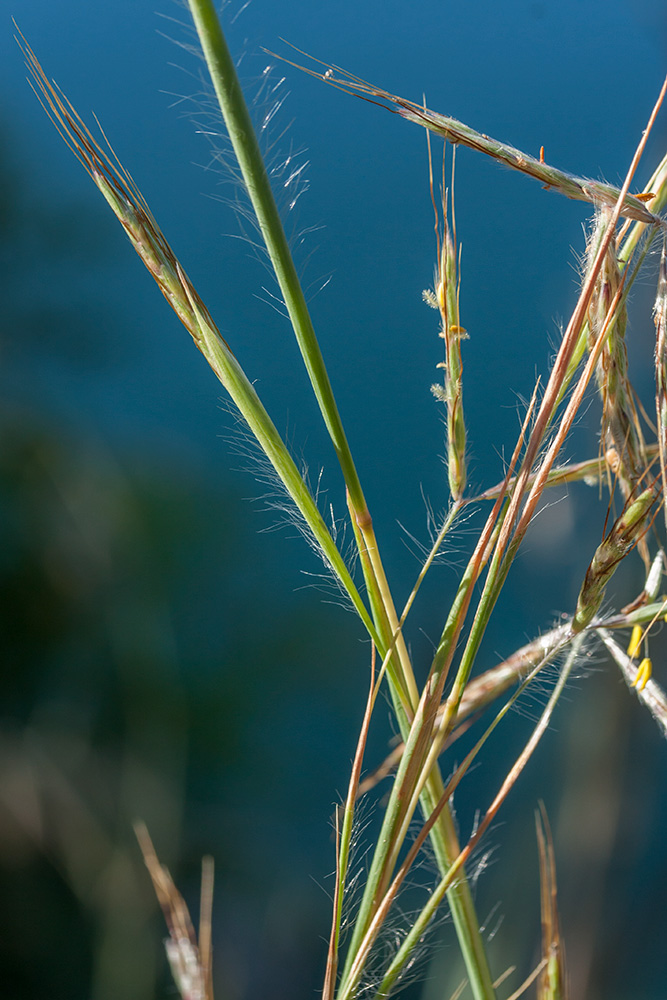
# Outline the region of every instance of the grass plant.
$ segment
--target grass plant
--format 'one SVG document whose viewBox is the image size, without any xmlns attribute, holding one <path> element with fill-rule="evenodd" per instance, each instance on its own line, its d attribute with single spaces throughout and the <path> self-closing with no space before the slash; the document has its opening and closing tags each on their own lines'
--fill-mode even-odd
<svg viewBox="0 0 667 1000">
<path fill-rule="evenodd" d="M 352 453 L 231 55 L 212 0 L 189 0 L 190 10 L 231 142 L 319 410 L 342 474 L 357 571 L 341 551 L 287 445 L 158 224 L 137 187 L 103 138 L 98 140 L 46 74 L 25 39 L 20 39 L 38 98 L 120 222 L 133 247 L 224 388 L 297 509 L 306 533 L 357 617 L 372 646 L 368 699 L 347 793 L 336 819 L 336 874 L 323 1000 L 390 996 L 403 981 L 436 914 L 444 907 L 451 913 L 471 993 L 478 1000 L 510 995 L 502 981 L 506 969 L 491 969 L 466 867 L 542 738 L 584 648 L 606 647 L 649 714 L 667 731 L 667 699 L 650 673 L 650 656 L 634 662 L 667 609 L 661 586 L 662 546 L 656 527 L 667 493 L 665 314 L 667 279 L 663 248 L 655 307 L 657 433 L 650 418 L 642 421 L 630 378 L 625 341 L 627 295 L 651 247 L 666 236 L 661 213 L 667 199 L 667 156 L 657 167 L 645 191 L 631 191 L 635 172 L 665 93 L 664 85 L 621 188 L 577 177 L 418 104 L 398 98 L 329 64 L 306 70 L 326 83 L 380 104 L 455 147 L 463 144 L 535 179 L 552 192 L 590 203 L 593 215 L 578 300 L 565 329 L 545 385 L 536 384 L 502 482 L 475 494 L 467 484 L 467 438 L 464 411 L 466 341 L 459 310 L 460 274 L 452 191 L 448 192 L 443 160 L 442 192 L 430 173 L 437 239 L 434 287 L 424 294 L 438 314 L 445 351 L 442 382 L 433 393 L 445 405 L 450 505 L 403 609 L 398 606 Z M 561 623 L 536 637 L 495 668 L 481 671 L 477 654 L 531 521 L 552 487 L 586 478 L 609 492 L 608 517 L 590 551 L 576 606 Z M 485 808 L 474 832 L 461 842 L 452 810 L 452 796 L 487 742 L 496 739 L 509 710 L 549 664 L 557 665 L 557 678 L 532 733 Z M 452 527 L 471 509 L 484 508 L 485 517 L 444 620 L 427 677 L 418 683 L 403 629 L 418 592 Z M 198 943 L 181 898 L 158 863 L 144 829 L 141 844 L 171 931 L 170 959 L 182 997 L 212 997 L 210 921 L 207 916 Z M 558 920 L 554 851 L 544 811 L 537 820 L 542 885 L 543 952 L 533 974 L 511 996 L 527 991 L 536 979 L 540 1000 L 567 996 L 567 980 Z M 394 776 L 379 832 L 347 934 L 343 933 L 353 827 L 360 797 L 390 771 Z M 428 840 L 438 865 L 438 881 L 388 957 L 377 946 Z M 381 767 L 365 758 L 366 741 L 380 692 L 387 686 L 401 741 Z M 647 587 L 617 610 L 605 603 L 612 574 L 636 549 L 644 561 Z M 595 386 L 601 452 L 565 461 L 571 432 Z M 494 713 L 448 778 L 441 769 L 440 756 L 494 704 Z M 641 635 L 627 655 L 625 633 L 639 626 Z"/>
</svg>

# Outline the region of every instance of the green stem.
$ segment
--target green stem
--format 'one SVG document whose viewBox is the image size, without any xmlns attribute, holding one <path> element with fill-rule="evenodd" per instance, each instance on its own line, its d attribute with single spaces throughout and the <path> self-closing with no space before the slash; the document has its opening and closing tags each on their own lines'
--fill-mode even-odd
<svg viewBox="0 0 667 1000">
<path fill-rule="evenodd" d="M 429 924 L 446 893 L 450 891 L 454 880 L 460 877 L 463 860 L 468 857 L 487 829 L 524 767 L 545 731 L 568 678 L 577 659 L 582 637 L 578 636 L 574 642 L 555 688 L 543 713 L 524 749 L 507 776 L 477 831 L 443 877 L 407 935 L 387 971 L 376 995 L 379 998 L 387 996 L 407 963 L 415 947 L 424 935 Z"/>
<path fill-rule="evenodd" d="M 212 0 L 189 0 L 189 4 L 227 130 L 274 270 L 315 395 L 335 450 L 355 509 L 364 510 L 366 505 L 323 359 L 272 191 L 254 129 L 235 68 Z"/>
<path fill-rule="evenodd" d="M 379 636 L 344 561 L 331 536 L 310 491 L 252 385 L 232 353 L 209 321 L 207 315 L 188 290 L 187 281 L 182 286 L 190 296 L 189 304 L 198 327 L 200 347 L 209 364 L 227 390 L 300 511 L 318 546 L 353 603 L 356 611 L 374 643 L 378 644 Z"/>
<path fill-rule="evenodd" d="M 376 617 L 376 625 L 381 637 L 380 652 L 389 645 L 398 627 L 398 619 L 384 571 L 367 506 L 345 434 L 321 353 L 291 255 L 238 78 L 212 0 L 189 0 L 190 7 L 225 122 L 281 291 L 315 395 L 337 455 L 348 490 L 351 506 L 369 558 L 373 579 L 366 582 L 376 591 L 374 603 L 380 612 Z M 461 946 L 465 956 L 480 955 L 487 975 L 480 976 L 476 968 L 470 969 L 471 979 L 484 981 L 484 988 L 475 992 L 476 1000 L 491 1000 L 494 995 L 481 943 L 479 927 L 471 905 L 462 905 L 457 897 L 453 902 L 457 928 L 463 936 Z M 406 714 L 404 701 L 406 690 L 415 708 L 418 693 L 405 641 L 400 630 L 396 638 L 397 657 L 402 675 L 401 691 L 393 682 L 390 687 L 402 735 L 407 740 L 410 722 Z M 452 843 L 453 818 L 439 822 L 434 838 L 439 841 L 436 851 L 443 860 L 455 856 L 457 845 Z M 429 803 L 438 800 L 439 775 L 423 801 L 424 810 L 430 809 Z M 465 892 L 459 888 L 458 896 L 465 897 Z"/>
<path fill-rule="evenodd" d="M 409 820 L 407 814 L 428 748 L 433 719 L 425 719 L 425 705 L 423 700 L 412 726 L 406 731 L 400 714 L 398 720 L 406 746 L 389 800 L 349 947 L 338 997 L 345 998 L 357 954 L 388 882 L 400 847 L 399 834 Z M 471 894 L 462 868 L 457 883 L 447 887 L 447 896 L 475 1000 L 494 998 L 495 994 Z M 479 560 L 473 557 L 464 574 L 450 611 L 438 652 L 438 660 L 431 673 L 432 700 L 439 702 L 439 695 L 477 576 Z M 447 802 L 433 830 L 431 837 L 438 864 L 444 875 L 460 852 L 450 806 Z M 442 797 L 443 785 L 439 769 L 434 765 L 421 794 L 421 803 L 426 819 Z"/>
</svg>

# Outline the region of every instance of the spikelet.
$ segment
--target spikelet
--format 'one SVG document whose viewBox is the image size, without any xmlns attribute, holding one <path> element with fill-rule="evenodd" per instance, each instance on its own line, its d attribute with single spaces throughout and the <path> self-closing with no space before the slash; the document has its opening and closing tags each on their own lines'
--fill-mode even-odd
<svg viewBox="0 0 667 1000">
<path fill-rule="evenodd" d="M 658 441 L 663 492 L 663 507 L 667 525 L 667 246 L 663 242 L 654 312 L 654 318 L 656 329 L 656 347 L 655 358 L 656 380 L 656 405 Z"/>
<path fill-rule="evenodd" d="M 616 520 L 607 536 L 598 547 L 586 573 L 579 596 L 572 626 L 574 633 L 579 632 L 590 624 L 601 605 L 606 587 L 616 569 L 622 560 L 641 539 L 646 529 L 646 520 L 660 492 L 654 483 L 634 500 L 627 503 L 620 517 Z"/>
<path fill-rule="evenodd" d="M 448 218 L 448 193 L 443 189 L 442 211 L 443 215 L 442 234 L 438 233 L 438 250 L 434 292 L 425 292 L 424 297 L 428 304 L 439 311 L 441 322 L 440 337 L 445 341 L 445 360 L 437 366 L 443 370 L 444 377 L 443 384 L 432 384 L 431 391 L 435 397 L 447 406 L 447 464 L 450 492 L 454 500 L 459 500 L 464 492 L 467 477 L 465 452 L 466 448 L 466 430 L 463 409 L 461 339 L 468 339 L 465 329 L 460 325 L 459 310 L 459 272 L 456 248 Z M 437 231 L 439 222 L 436 204 L 433 198 Z M 431 174 L 431 191 L 433 196 L 433 180 Z"/>
<path fill-rule="evenodd" d="M 555 860 L 552 836 L 544 804 L 540 802 L 540 810 L 535 815 L 540 867 L 542 944 L 542 970 L 538 979 L 537 1000 L 567 1000 L 567 983 L 564 952 L 559 925 Z"/>
<path fill-rule="evenodd" d="M 593 348 L 607 322 L 608 329 L 596 368 L 596 379 L 602 402 L 602 419 L 601 438 L 602 448 L 613 476 L 618 478 L 625 499 L 629 497 L 639 478 L 643 467 L 637 417 L 632 397 L 632 391 L 628 377 L 628 365 L 625 338 L 627 313 L 623 296 L 619 300 L 608 322 L 608 313 L 621 284 L 621 275 L 616 254 L 616 242 L 613 238 L 609 245 L 592 294 L 588 310 L 589 350 Z M 598 209 L 595 216 L 594 227 L 588 242 L 587 250 L 588 268 L 595 258 L 600 243 L 609 225 L 610 213 L 608 209 Z"/>
<path fill-rule="evenodd" d="M 369 631 L 374 632 L 370 617 L 311 492 L 282 438 L 262 403 L 253 384 L 243 370 L 165 238 L 140 192 L 109 146 L 108 151 L 103 150 L 68 100 L 47 78 L 33 51 L 22 36 L 18 41 L 24 53 L 36 95 L 63 139 L 85 168 L 120 222 L 136 251 L 228 394 L 301 515 L 298 524 L 304 535 L 335 575 Z"/>
<path fill-rule="evenodd" d="M 105 152 L 67 99 L 50 83 L 30 46 L 23 39 L 19 41 L 25 55 L 28 68 L 32 75 L 31 83 L 39 100 L 65 142 L 82 164 L 118 219 L 134 248 L 153 277 L 161 291 L 202 352 L 208 355 L 202 328 L 202 321 L 229 356 L 232 352 L 219 333 L 203 302 L 183 271 L 143 197 L 129 174 L 115 158 L 112 151 Z"/>
</svg>

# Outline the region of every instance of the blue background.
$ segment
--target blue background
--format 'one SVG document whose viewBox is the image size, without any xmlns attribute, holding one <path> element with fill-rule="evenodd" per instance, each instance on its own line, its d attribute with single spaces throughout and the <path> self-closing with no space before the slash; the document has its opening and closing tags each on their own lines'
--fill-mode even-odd
<svg viewBox="0 0 667 1000">
<path fill-rule="evenodd" d="M 102 200 L 48 123 L 29 89 L 8 16 L 0 37 L 5 299 L 1 348 L 7 466 L 5 565 L 8 591 L 15 594 L 19 548 L 43 587 L 50 626 L 36 640 L 34 621 L 7 631 L 3 870 L 12 927 L 3 956 L 15 996 L 154 996 L 155 976 L 170 995 L 155 937 L 161 933 L 132 841 L 130 822 L 140 813 L 192 901 L 199 855 L 210 850 L 218 863 L 216 966 L 221 997 L 310 996 L 321 980 L 331 870 L 330 807 L 345 787 L 365 690 L 368 653 L 353 620 L 312 585 L 319 566 L 292 530 L 258 534 L 281 520 L 246 469 L 249 461 L 216 382 L 141 267 Z M 308 186 L 287 218 L 329 369 L 399 604 L 406 598 L 419 566 L 411 538 L 428 541 L 424 496 L 437 512 L 447 505 L 442 418 L 429 392 L 443 348 L 420 292 L 432 282 L 435 251 L 423 131 L 266 57 L 261 46 L 292 56 L 282 39 L 390 90 L 459 119 L 573 172 L 621 183 L 662 81 L 667 27 L 664 5 L 654 2 L 397 3 L 277 4 L 253 0 L 228 29 L 248 94 L 256 93 L 267 62 L 285 100 L 272 125 L 278 151 L 302 150 Z M 325 502 L 344 514 L 341 484 L 287 324 L 263 299 L 276 290 L 223 199 L 236 196 L 227 172 L 217 170 L 200 126 L 217 131 L 198 59 L 164 36 L 191 43 L 187 12 L 178 5 L 16 1 L 10 11 L 45 67 L 87 121 L 93 111 L 275 419 L 316 480 L 322 467 Z M 489 839 L 497 864 L 479 881 L 478 904 L 482 918 L 499 902 L 506 919 L 491 945 L 497 974 L 513 961 L 527 974 L 540 935 L 532 809 L 545 795 L 556 833 L 565 941 L 572 961 L 573 995 L 655 997 L 662 995 L 665 873 L 658 832 L 664 816 L 664 747 L 608 666 L 585 671 L 499 827 Z M 463 248 L 461 303 L 471 483 L 480 489 L 499 479 L 537 373 L 542 375 L 577 295 L 577 272 L 587 211 L 467 150 L 458 150 L 456 180 L 457 229 Z M 571 609 L 605 515 L 596 493 L 583 487 L 542 514 L 487 637 L 483 658 L 489 666 Z M 462 526 L 446 564 L 425 591 L 408 635 L 422 677 L 472 533 Z M 464 832 L 493 794 L 538 711 L 531 707 L 508 728 L 461 793 L 459 814 Z M 653 264 L 635 292 L 629 350 L 646 406 L 650 408 Z M 427 975 L 427 996 L 449 996 L 461 978 L 450 927 Z M 666 146 L 663 113 L 637 177 L 642 185 Z M 381 760 L 391 728 L 381 709 L 368 763 Z M 596 452 L 595 414 L 578 432 L 579 458 Z M 642 587 L 638 564 L 627 574 L 623 602 Z"/>
</svg>

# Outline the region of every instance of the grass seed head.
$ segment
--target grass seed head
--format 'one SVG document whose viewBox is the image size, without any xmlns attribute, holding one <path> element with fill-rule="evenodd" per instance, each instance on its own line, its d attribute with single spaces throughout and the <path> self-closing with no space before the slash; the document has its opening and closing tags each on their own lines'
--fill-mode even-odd
<svg viewBox="0 0 667 1000">
<path fill-rule="evenodd" d="M 639 478 L 641 465 L 641 448 L 638 424 L 629 377 L 625 335 L 627 323 L 627 311 L 623 294 L 613 306 L 621 288 L 622 278 L 617 256 L 616 239 L 611 240 L 592 293 L 588 311 L 589 349 L 593 348 L 606 326 L 608 328 L 596 368 L 596 378 L 602 403 L 602 417 L 601 438 L 604 452 L 614 476 L 618 475 L 625 498 L 630 495 Z M 606 208 L 596 211 L 594 227 L 587 246 L 587 272 L 596 256 L 598 248 L 610 222 L 610 212 Z"/>
<path fill-rule="evenodd" d="M 203 346 L 197 311 L 205 316 L 209 327 L 215 330 L 220 342 L 229 350 L 216 328 L 201 299 L 178 263 L 177 259 L 130 174 L 124 169 L 109 146 L 107 152 L 102 148 L 66 97 L 49 81 L 30 46 L 22 38 L 19 42 L 23 50 L 28 68 L 32 76 L 32 85 L 41 103 L 62 137 L 84 167 L 121 224 L 131 243 L 156 282 L 162 293 L 190 333 L 200 350 Z"/>
<path fill-rule="evenodd" d="M 656 386 L 656 406 L 658 445 L 664 498 L 667 498 L 667 244 L 663 242 L 655 303 L 653 313 L 656 330 L 655 370 Z M 663 499 L 665 518 L 667 524 L 667 500 Z"/>
<path fill-rule="evenodd" d="M 447 406 L 447 466 L 450 491 L 454 500 L 460 499 L 463 494 L 467 480 L 466 459 L 466 430 L 463 410 L 461 341 L 467 337 L 465 329 L 460 325 L 459 312 L 459 279 L 457 253 L 447 215 L 447 193 L 443 197 L 443 236 L 438 238 L 438 259 L 433 292 L 425 293 L 425 302 L 439 311 L 441 323 L 440 336 L 445 341 L 445 361 L 437 366 L 443 370 L 443 384 L 432 384 L 431 391 L 436 398 Z M 438 214 L 436 208 L 436 226 Z"/>
<path fill-rule="evenodd" d="M 628 503 L 606 537 L 599 546 L 588 569 L 578 598 L 577 607 L 573 621 L 573 631 L 579 632 L 590 624 L 601 606 L 606 587 L 619 564 L 639 541 L 645 532 L 647 518 L 658 495 L 657 487 L 653 484 L 634 500 Z"/>
</svg>

